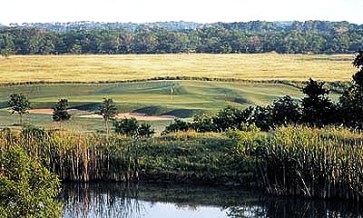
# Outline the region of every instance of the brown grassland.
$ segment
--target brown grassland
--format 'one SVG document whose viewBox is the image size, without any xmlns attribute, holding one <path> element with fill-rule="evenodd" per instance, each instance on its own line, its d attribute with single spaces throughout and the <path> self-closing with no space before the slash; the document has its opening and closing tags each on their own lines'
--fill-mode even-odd
<svg viewBox="0 0 363 218">
<path fill-rule="evenodd" d="M 155 55 L 73 55 L 55 56 L 51 55 L 43 56 L 20 56 L 0 57 L 0 83 L 26 82 L 31 81 L 60 82 L 60 81 L 71 82 L 123 81 L 148 79 L 158 77 L 173 77 L 180 76 L 189 77 L 232 78 L 246 80 L 285 80 L 304 81 L 311 77 L 318 80 L 331 81 L 349 81 L 354 71 L 351 63 L 353 59 L 353 55 L 283 55 L 272 53 L 267 54 L 231 54 L 227 55 L 201 54 L 177 54 Z"/>
</svg>

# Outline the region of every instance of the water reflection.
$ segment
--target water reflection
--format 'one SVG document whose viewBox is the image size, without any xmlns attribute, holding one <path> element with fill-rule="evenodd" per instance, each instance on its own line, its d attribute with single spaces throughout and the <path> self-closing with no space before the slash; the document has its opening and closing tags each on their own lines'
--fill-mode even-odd
<svg viewBox="0 0 363 218">
<path fill-rule="evenodd" d="M 130 185 L 115 183 L 93 183 L 89 184 L 65 184 L 60 198 L 64 205 L 64 218 L 83 217 L 93 218 L 104 217 L 136 218 L 143 217 L 171 217 L 175 218 L 182 217 L 197 217 L 201 218 L 224 217 L 234 218 L 247 217 L 280 217 L 284 218 L 293 217 L 362 217 L 362 213 L 361 206 L 348 202 L 318 201 L 311 201 L 291 198 L 285 199 L 269 197 L 265 197 L 255 192 L 243 190 L 235 188 L 195 186 L 185 185 L 160 185 L 150 184 Z"/>
</svg>

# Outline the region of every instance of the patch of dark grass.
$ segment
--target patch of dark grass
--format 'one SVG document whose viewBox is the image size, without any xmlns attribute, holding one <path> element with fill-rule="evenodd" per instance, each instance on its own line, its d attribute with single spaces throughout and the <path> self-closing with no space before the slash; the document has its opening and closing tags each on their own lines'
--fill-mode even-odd
<svg viewBox="0 0 363 218">
<path fill-rule="evenodd" d="M 161 115 L 169 115 L 181 118 L 187 118 L 192 117 L 196 115 L 200 115 L 204 113 L 206 111 L 199 109 L 176 109 L 174 110 L 173 110 L 163 114 Z"/>
<path fill-rule="evenodd" d="M 143 107 L 132 111 L 135 113 L 141 113 L 145 114 L 149 116 L 160 115 L 167 112 L 169 110 L 165 107 L 157 106 L 146 106 L 148 107 Z"/>
</svg>

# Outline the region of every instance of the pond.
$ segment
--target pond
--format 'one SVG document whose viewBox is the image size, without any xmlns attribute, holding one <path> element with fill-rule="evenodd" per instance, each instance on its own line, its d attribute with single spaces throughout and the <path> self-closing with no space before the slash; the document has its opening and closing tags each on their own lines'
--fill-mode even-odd
<svg viewBox="0 0 363 218">
<path fill-rule="evenodd" d="M 62 192 L 59 198 L 64 205 L 63 212 L 63 218 L 70 218 L 80 217 L 89 218 L 115 218 L 158 218 L 162 217 L 185 218 L 191 217 L 202 218 L 269 217 L 280 217 L 284 218 L 291 217 L 363 217 L 363 210 L 362 205 L 341 201 L 330 201 L 308 200 L 292 198 L 280 198 L 263 195 L 250 189 L 223 187 L 218 186 L 214 187 L 206 186 L 159 184 L 129 184 L 131 185 L 116 183 L 92 183 L 88 184 L 63 184 Z"/>
</svg>

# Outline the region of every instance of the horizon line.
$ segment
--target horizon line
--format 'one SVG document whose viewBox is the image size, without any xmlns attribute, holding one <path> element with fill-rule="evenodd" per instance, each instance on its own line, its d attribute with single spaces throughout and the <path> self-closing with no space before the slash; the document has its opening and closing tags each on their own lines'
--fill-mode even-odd
<svg viewBox="0 0 363 218">
<path fill-rule="evenodd" d="M 0 25 L 7 26 L 12 26 L 16 25 L 20 26 L 24 24 L 57 24 L 78 23 L 99 23 L 106 24 L 119 23 L 123 23 L 127 24 L 128 23 L 141 25 L 139 24 L 167 23 L 172 22 L 183 22 L 187 23 L 206 24 L 227 23 L 240 23 L 259 22 L 280 23 L 287 23 L 300 22 L 304 23 L 310 21 L 318 21 L 336 23 L 341 23 L 346 22 L 350 24 L 361 25 L 363 25 L 363 23 L 349 22 L 351 21 L 343 20 L 330 20 L 318 19 L 296 20 L 297 19 L 289 20 L 279 20 L 273 21 L 265 20 L 261 19 L 261 20 L 257 19 L 259 20 L 239 21 L 224 21 L 206 22 L 190 21 L 182 20 L 178 20 L 156 21 L 147 21 L 143 22 L 125 21 L 105 21 L 85 20 L 63 21 L 50 21 L 42 22 L 44 21 L 28 22 L 17 22 L 1 23 L 0 21 Z"/>
</svg>

